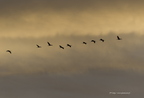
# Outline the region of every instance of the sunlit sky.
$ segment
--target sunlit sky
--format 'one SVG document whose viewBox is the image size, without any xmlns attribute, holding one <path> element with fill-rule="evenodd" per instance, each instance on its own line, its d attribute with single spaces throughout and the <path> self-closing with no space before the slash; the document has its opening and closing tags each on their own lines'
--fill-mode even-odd
<svg viewBox="0 0 144 98">
<path fill-rule="evenodd" d="M 141 33 L 141 35 L 144 31 L 144 27 L 143 29 L 144 23 L 144 15 L 143 13 L 144 7 L 143 5 L 144 1 L 138 0 L 88 0 L 90 1 L 84 0 L 73 0 L 69 1 L 65 0 L 31 0 L 27 1 L 19 0 L 10 1 L 12 0 L 1 0 L 0 7 L 0 36 L 3 37 L 25 37 L 25 36 L 29 37 L 29 36 L 33 37 L 52 36 L 65 34 L 63 35 L 88 35 L 86 34 L 95 35 L 106 34 L 110 32 L 121 33 L 129 33 L 134 32 Z"/>
<path fill-rule="evenodd" d="M 95 97 L 104 98 L 135 98 L 144 96 L 142 92 L 143 90 L 142 86 L 144 71 L 143 61 L 144 55 L 143 56 L 144 44 L 143 46 L 144 38 L 144 1 L 138 0 L 26 0 L 28 1 L 20 0 L 0 0 L 0 66 L 0 86 L 2 87 L 0 90 L 0 97 L 5 98 L 48 98 L 46 97 L 55 98 L 67 98 L 71 97 L 80 98 L 97 98 Z M 132 94 L 126 95 L 111 95 L 108 93 L 113 91 L 120 92 L 129 92 Z M 50 42 L 53 46 L 48 47 L 47 42 Z M 118 35 L 123 40 L 116 40 Z M 59 45 L 63 46 L 65 48 L 60 50 Z M 68 44 L 72 45 L 72 48 L 65 46 Z M 37 48 L 36 44 L 40 45 L 42 48 Z M 5 51 L 7 50 L 11 50 L 12 54 Z M 96 43 L 90 41 L 95 39 Z M 105 42 L 100 41 L 101 37 Z M 84 42 L 88 43 L 85 45 L 82 43 Z"/>
</svg>

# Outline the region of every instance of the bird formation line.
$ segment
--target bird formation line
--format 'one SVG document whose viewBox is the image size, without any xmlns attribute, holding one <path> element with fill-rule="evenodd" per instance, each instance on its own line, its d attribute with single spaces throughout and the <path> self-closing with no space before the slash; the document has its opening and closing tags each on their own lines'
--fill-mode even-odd
<svg viewBox="0 0 144 98">
<path fill-rule="evenodd" d="M 54 46 L 49 42 L 47 42 L 48 47 L 49 46 Z M 41 48 L 43 47 L 37 44 L 36 45 L 37 48 Z M 6 52 L 10 53 L 11 54 L 12 54 L 11 50 L 6 50 Z M 123 39 L 118 36 L 117 37 L 117 40 L 121 40 Z M 65 48 L 61 45 L 59 45 L 59 48 L 63 49 Z M 102 42 L 106 41 L 104 39 L 100 39 L 101 43 Z M 72 46 L 73 45 L 67 44 L 67 46 L 71 48 Z M 95 40 L 91 40 L 92 43 L 96 43 L 96 41 Z M 84 42 L 82 43 L 86 45 L 88 43 Z"/>
</svg>

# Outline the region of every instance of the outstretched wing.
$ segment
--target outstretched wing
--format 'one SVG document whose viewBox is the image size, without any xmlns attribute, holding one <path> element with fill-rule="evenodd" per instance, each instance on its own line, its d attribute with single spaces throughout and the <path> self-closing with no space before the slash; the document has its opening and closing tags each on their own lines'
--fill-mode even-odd
<svg viewBox="0 0 144 98">
<path fill-rule="evenodd" d="M 9 50 L 5 51 L 8 52 L 11 54 L 12 52 Z"/>
</svg>

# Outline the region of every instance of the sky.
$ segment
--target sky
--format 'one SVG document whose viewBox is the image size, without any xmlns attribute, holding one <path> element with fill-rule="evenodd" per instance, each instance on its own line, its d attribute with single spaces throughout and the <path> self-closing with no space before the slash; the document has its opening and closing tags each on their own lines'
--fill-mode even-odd
<svg viewBox="0 0 144 98">
<path fill-rule="evenodd" d="M 0 57 L 0 97 L 5 98 L 41 98 L 39 97 L 45 98 L 49 97 L 54 98 L 60 97 L 61 98 L 73 97 L 78 98 L 97 98 L 95 97 L 104 98 L 128 98 L 143 97 L 143 78 L 144 74 L 143 57 L 144 59 L 143 52 L 144 48 L 143 44 L 144 40 L 144 16 L 143 12 L 144 8 L 144 1 L 138 0 L 26 0 L 28 1 L 20 0 L 0 0 Z M 110 94 L 110 92 L 127 92 L 131 94 Z M 47 42 L 51 42 L 52 46 L 48 47 Z M 116 40 L 118 35 L 123 40 Z M 11 50 L 12 54 L 7 53 L 6 50 Z M 36 44 L 40 45 L 42 47 L 37 49 Z M 60 50 L 59 45 L 63 46 L 65 48 Z M 72 45 L 72 48 L 65 46 L 68 44 Z M 90 41 L 95 39 L 96 43 Z M 105 42 L 100 41 L 101 37 Z M 84 42 L 88 43 L 85 45 L 82 43 Z"/>
<path fill-rule="evenodd" d="M 143 34 L 144 19 L 142 18 L 144 17 L 143 10 L 144 9 L 143 5 L 144 1 L 138 0 L 83 0 L 73 0 L 69 1 L 65 0 L 31 0 L 27 1 L 19 0 L 1 0 L 0 7 L 0 27 L 1 37 L 41 37 L 45 36 L 66 35 L 95 35 L 106 34 L 110 32 L 114 32 L 118 34 L 121 33 L 127 33 L 136 32 L 140 34 Z"/>
</svg>

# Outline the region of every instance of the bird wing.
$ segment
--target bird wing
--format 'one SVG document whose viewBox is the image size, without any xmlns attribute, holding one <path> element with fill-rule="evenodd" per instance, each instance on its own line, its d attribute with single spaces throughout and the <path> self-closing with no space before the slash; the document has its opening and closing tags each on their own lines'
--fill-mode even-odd
<svg viewBox="0 0 144 98">
<path fill-rule="evenodd" d="M 8 52 L 11 54 L 12 52 L 9 50 L 5 51 Z"/>
<path fill-rule="evenodd" d="M 41 48 L 41 46 L 37 45 L 35 45 L 39 48 Z"/>
<path fill-rule="evenodd" d="M 52 45 L 48 42 L 47 42 L 49 46 Z"/>
<path fill-rule="evenodd" d="M 117 39 L 120 39 L 119 35 L 118 37 L 117 35 Z"/>
</svg>

